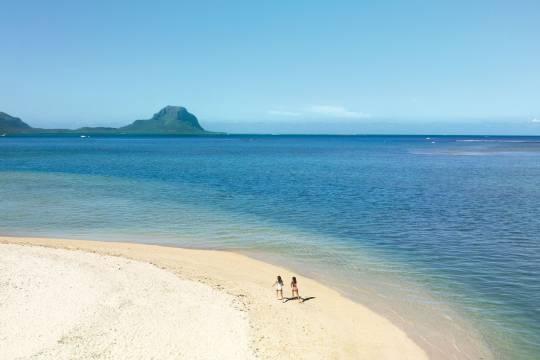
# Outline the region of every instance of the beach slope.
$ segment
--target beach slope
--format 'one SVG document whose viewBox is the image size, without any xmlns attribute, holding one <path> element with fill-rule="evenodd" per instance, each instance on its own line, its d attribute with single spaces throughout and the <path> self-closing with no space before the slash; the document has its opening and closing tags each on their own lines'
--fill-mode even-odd
<svg viewBox="0 0 540 360">
<path fill-rule="evenodd" d="M 294 274 L 287 270 L 231 252 L 186 249 L 142 244 L 32 238 L 0 237 L 0 336 L 2 359 L 16 358 L 59 359 L 63 358 L 96 359 L 130 358 L 241 359 L 251 358 L 270 359 L 427 359 L 426 353 L 401 330 L 383 317 L 310 279 L 300 278 L 300 294 L 311 299 L 303 303 L 277 301 L 271 286 L 276 274 L 288 279 Z"/>
</svg>

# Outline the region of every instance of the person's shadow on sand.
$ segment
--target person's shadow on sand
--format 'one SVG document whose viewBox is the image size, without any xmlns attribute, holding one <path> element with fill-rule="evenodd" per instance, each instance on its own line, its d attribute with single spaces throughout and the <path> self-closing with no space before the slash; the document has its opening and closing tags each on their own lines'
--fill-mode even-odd
<svg viewBox="0 0 540 360">
<path fill-rule="evenodd" d="M 283 303 L 285 303 L 291 300 L 298 300 L 298 297 L 284 297 Z M 310 300 L 317 298 L 315 297 L 307 297 L 305 298 L 301 298 L 301 303 L 303 303 Z"/>
</svg>

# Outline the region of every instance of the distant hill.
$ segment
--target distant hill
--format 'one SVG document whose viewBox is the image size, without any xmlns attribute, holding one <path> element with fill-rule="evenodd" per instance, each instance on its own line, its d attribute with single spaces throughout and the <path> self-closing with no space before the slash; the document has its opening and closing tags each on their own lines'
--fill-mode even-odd
<svg viewBox="0 0 540 360">
<path fill-rule="evenodd" d="M 0 135 L 7 133 L 13 133 L 28 132 L 32 130 L 30 126 L 24 122 L 19 118 L 11 116 L 3 112 L 0 112 Z"/>
<path fill-rule="evenodd" d="M 190 113 L 186 108 L 178 106 L 167 106 L 152 116 L 152 119 L 142 120 L 137 120 L 129 125 L 120 128 L 104 127 L 83 127 L 75 130 L 61 129 L 47 129 L 33 128 L 18 118 L 14 117 L 0 111 L 0 135 L 5 134 L 33 134 L 37 135 L 42 134 L 61 134 L 126 135 L 132 134 L 143 135 L 195 135 L 216 134 L 203 129 L 196 116 Z"/>
<path fill-rule="evenodd" d="M 194 134 L 206 132 L 200 125 L 196 116 L 188 112 L 186 108 L 175 106 L 167 106 L 156 113 L 151 119 L 145 120 L 136 120 L 131 124 L 120 128 L 119 131 L 130 133 L 155 133 L 159 134 L 180 133 L 192 133 Z"/>
</svg>

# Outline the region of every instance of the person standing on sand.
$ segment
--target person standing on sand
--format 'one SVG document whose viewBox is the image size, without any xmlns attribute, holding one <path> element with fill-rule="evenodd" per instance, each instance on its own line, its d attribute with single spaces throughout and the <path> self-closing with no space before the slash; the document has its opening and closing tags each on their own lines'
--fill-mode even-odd
<svg viewBox="0 0 540 360">
<path fill-rule="evenodd" d="M 299 294 L 298 286 L 297 282 L 296 277 L 293 276 L 292 278 L 291 285 L 292 294 L 292 298 L 295 298 L 295 294 L 298 299 L 300 303 L 301 301 L 302 303 L 302 299 Z"/>
<path fill-rule="evenodd" d="M 278 274 L 276 282 L 273 284 L 273 288 L 274 286 L 276 290 L 276 296 L 278 300 L 283 300 L 283 288 L 284 284 L 282 278 Z"/>
</svg>

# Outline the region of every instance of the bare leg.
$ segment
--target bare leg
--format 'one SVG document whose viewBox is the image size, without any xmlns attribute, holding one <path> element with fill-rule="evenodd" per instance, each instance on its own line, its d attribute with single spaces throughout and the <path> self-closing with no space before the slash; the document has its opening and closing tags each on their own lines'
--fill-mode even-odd
<svg viewBox="0 0 540 360">
<path fill-rule="evenodd" d="M 292 293 L 292 298 L 298 298 L 299 302 L 300 301 L 300 297 L 298 291 L 299 290 L 293 290 Z"/>
</svg>

